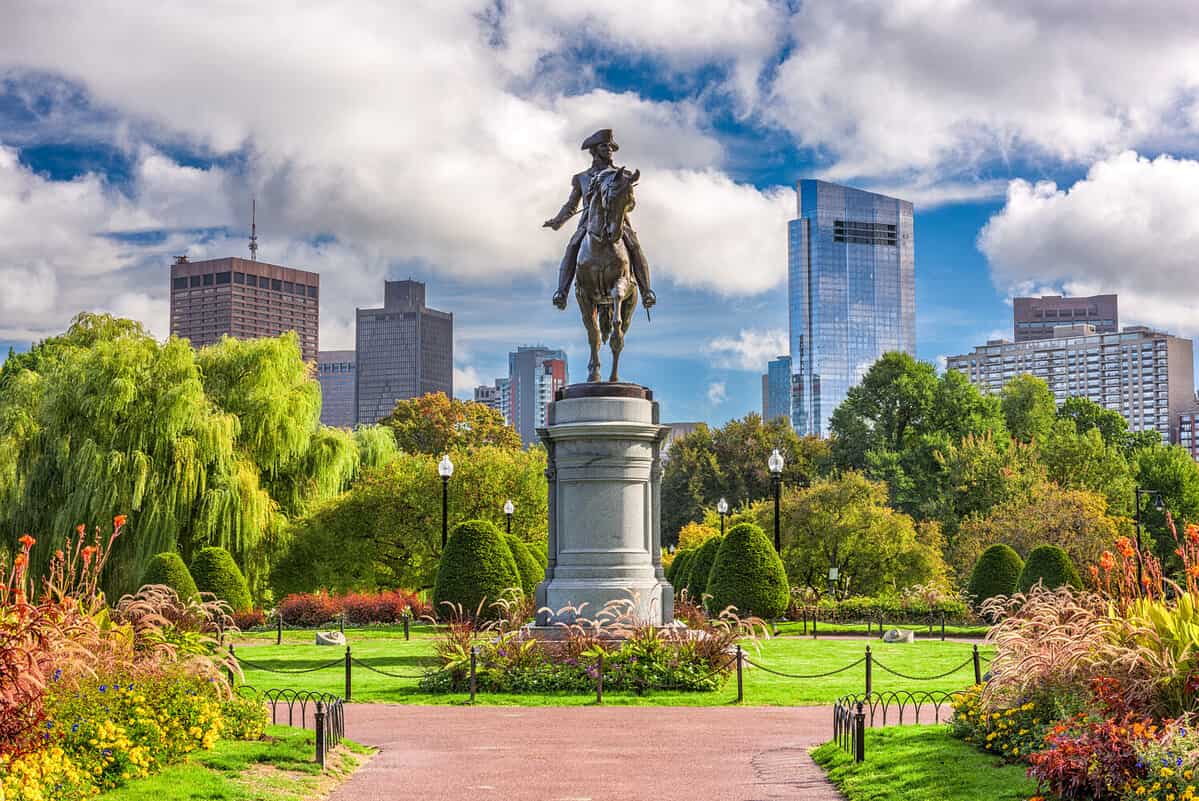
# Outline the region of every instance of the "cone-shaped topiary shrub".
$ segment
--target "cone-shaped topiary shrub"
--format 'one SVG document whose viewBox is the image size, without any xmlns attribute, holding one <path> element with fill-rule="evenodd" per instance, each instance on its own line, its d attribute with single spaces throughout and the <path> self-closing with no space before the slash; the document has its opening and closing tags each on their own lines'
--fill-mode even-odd
<svg viewBox="0 0 1199 801">
<path fill-rule="evenodd" d="M 721 538 L 717 536 L 705 540 L 697 549 L 691 563 L 688 578 L 687 589 L 689 597 L 695 602 L 702 604 L 702 599 L 707 587 L 711 570 L 721 543 Z"/>
<path fill-rule="evenodd" d="M 997 596 L 1010 596 L 1016 591 L 1020 575 L 1024 565 L 1023 561 L 1011 547 L 1005 544 L 997 543 L 986 549 L 979 557 L 972 570 L 967 590 L 975 605 L 979 606 L 988 599 Z"/>
<path fill-rule="evenodd" d="M 505 540 L 509 547 L 519 572 L 521 588 L 527 597 L 532 597 L 537 584 L 545 577 L 545 570 L 533 555 L 530 548 L 520 539 L 515 535 L 505 535 Z"/>
<path fill-rule="evenodd" d="M 1026 593 L 1040 580 L 1045 587 L 1052 590 L 1067 585 L 1076 589 L 1081 589 L 1082 583 L 1079 573 L 1069 556 L 1062 548 L 1052 545 L 1041 545 L 1030 552 L 1019 577 L 1018 588 L 1020 592 Z"/>
<path fill-rule="evenodd" d="M 512 588 L 522 588 L 521 574 L 503 533 L 492 523 L 482 520 L 472 520 L 458 524 L 451 532 L 439 564 L 434 587 L 433 600 L 435 615 L 443 618 L 451 613 L 447 603 L 461 606 L 464 614 L 473 615 L 478 611 L 485 618 L 497 616 L 498 612 L 491 604 L 509 595 Z"/>
<path fill-rule="evenodd" d="M 669 579 L 675 591 L 676 595 L 681 594 L 682 590 L 686 588 L 690 564 L 695 554 L 695 549 L 686 549 L 676 553 L 675 558 L 672 563 L 673 573 Z"/>
<path fill-rule="evenodd" d="M 218 599 L 228 603 L 233 612 L 242 612 L 251 609 L 252 604 L 247 582 L 230 553 L 222 547 L 209 547 L 201 550 L 194 556 L 191 567 L 191 573 L 198 591 L 211 593 Z"/>
<path fill-rule="evenodd" d="M 196 598 L 198 594 L 197 586 L 191 574 L 179 554 L 171 551 L 158 554 L 151 559 L 141 580 L 142 586 L 154 584 L 159 585 L 166 585 L 175 591 L 179 598 L 184 600 Z"/>
<path fill-rule="evenodd" d="M 761 528 L 751 523 L 741 523 L 731 528 L 720 544 L 709 577 L 706 592 L 712 596 L 706 605 L 711 614 L 717 614 L 730 606 L 736 607 L 737 613 L 742 616 L 754 615 L 767 619 L 779 617 L 787 610 L 789 598 L 789 587 L 784 567 L 770 540 Z"/>
</svg>

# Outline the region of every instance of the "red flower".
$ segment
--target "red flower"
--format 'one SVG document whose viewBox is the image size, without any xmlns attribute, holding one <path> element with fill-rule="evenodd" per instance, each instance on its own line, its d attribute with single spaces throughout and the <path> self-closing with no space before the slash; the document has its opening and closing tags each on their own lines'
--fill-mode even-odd
<svg viewBox="0 0 1199 801">
<path fill-rule="evenodd" d="M 29 535 L 25 534 L 20 537 L 18 541 L 27 549 L 31 548 L 35 544 L 36 540 Z"/>
<path fill-rule="evenodd" d="M 82 522 L 76 526 L 76 530 L 79 535 L 82 536 L 85 534 L 86 527 Z"/>
<path fill-rule="evenodd" d="M 82 549 L 82 555 L 85 566 L 89 564 L 93 556 L 98 549 L 96 546 L 88 546 Z"/>
<path fill-rule="evenodd" d="M 115 528 L 121 528 L 125 525 L 127 520 L 127 516 L 123 514 L 119 514 L 114 517 L 113 523 Z"/>
</svg>

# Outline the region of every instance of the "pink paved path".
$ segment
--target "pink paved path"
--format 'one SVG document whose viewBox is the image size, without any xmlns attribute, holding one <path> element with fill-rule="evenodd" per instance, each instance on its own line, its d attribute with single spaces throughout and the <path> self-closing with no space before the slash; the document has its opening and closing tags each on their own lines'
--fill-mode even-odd
<svg viewBox="0 0 1199 801">
<path fill-rule="evenodd" d="M 381 749 L 362 770 L 333 794 L 330 801 L 456 801 L 482 799 L 505 801 L 834 801 L 841 799 L 806 752 L 831 737 L 831 707 L 756 707 L 702 708 L 672 707 L 461 707 L 355 704 L 346 707 L 346 737 Z"/>
</svg>

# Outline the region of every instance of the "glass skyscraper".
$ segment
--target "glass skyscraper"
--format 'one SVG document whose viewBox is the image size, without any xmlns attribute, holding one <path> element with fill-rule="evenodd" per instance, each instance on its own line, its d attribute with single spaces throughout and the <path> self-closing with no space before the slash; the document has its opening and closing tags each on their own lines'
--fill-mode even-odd
<svg viewBox="0 0 1199 801">
<path fill-rule="evenodd" d="M 792 377 L 791 360 L 789 356 L 781 356 L 769 362 L 764 384 L 765 391 L 763 401 L 763 420 L 768 421 L 780 417 L 784 417 L 790 420 L 791 414 Z"/>
<path fill-rule="evenodd" d="M 798 219 L 789 222 L 789 325 L 793 378 L 791 412 L 793 426 L 798 433 L 827 436 L 829 418 L 851 388 L 884 352 L 900 351 L 915 355 L 915 302 L 913 204 L 906 201 L 817 180 L 801 180 L 798 187 Z"/>
</svg>

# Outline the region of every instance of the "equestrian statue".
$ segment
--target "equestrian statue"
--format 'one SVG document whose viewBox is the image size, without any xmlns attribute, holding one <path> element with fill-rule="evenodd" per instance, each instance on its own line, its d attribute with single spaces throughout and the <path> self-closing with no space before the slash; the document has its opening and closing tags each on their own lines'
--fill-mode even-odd
<svg viewBox="0 0 1199 801">
<path fill-rule="evenodd" d="M 558 230 L 571 217 L 581 212 L 579 223 L 569 242 L 560 267 L 558 287 L 551 301 L 560 309 L 565 309 L 570 285 L 575 282 L 575 294 L 589 339 L 590 354 L 588 382 L 601 381 L 599 350 L 602 342 L 609 342 L 612 352 L 612 365 L 609 382 L 618 382 L 619 357 L 636 308 L 638 289 L 646 312 L 657 302 L 649 282 L 649 268 L 635 232 L 627 219 L 635 204 L 633 189 L 641 173 L 613 165 L 613 153 L 619 149 L 610 129 L 601 129 L 582 142 L 582 149 L 590 151 L 593 161 L 588 169 L 573 176 L 570 196 L 556 216 L 544 222 L 543 226 Z"/>
</svg>

